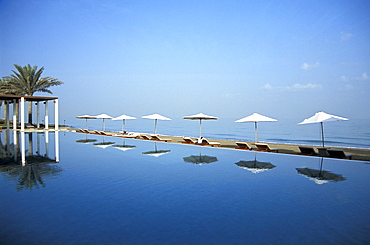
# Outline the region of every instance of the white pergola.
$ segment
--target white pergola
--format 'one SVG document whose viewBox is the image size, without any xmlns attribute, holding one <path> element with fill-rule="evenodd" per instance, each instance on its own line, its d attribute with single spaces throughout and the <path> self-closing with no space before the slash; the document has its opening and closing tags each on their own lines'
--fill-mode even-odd
<svg viewBox="0 0 370 245">
<path fill-rule="evenodd" d="M 4 116 L 6 121 L 7 129 L 10 129 L 10 116 L 9 105 L 13 103 L 13 130 L 17 130 L 16 106 L 15 106 L 18 102 L 20 110 L 21 127 L 21 131 L 24 131 L 25 127 L 25 101 L 30 103 L 35 102 L 37 106 L 36 110 L 37 116 L 37 128 L 40 128 L 40 103 L 44 101 L 45 107 L 45 120 L 44 118 L 45 125 L 45 129 L 49 129 L 49 114 L 48 101 L 53 101 L 55 104 L 54 117 L 55 115 L 55 130 L 59 130 L 59 122 L 58 117 L 59 119 L 58 98 L 56 97 L 28 96 L 4 95 L 0 94 L 0 100 L 4 101 L 5 105 L 7 109 Z"/>
</svg>

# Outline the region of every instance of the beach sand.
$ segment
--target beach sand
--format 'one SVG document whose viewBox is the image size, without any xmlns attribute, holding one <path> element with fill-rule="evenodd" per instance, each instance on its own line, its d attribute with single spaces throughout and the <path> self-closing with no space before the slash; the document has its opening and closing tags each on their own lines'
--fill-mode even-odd
<svg viewBox="0 0 370 245">
<path fill-rule="evenodd" d="M 339 149 L 343 150 L 346 154 L 352 154 L 352 160 L 366 161 L 370 161 L 370 149 L 349 148 L 341 147 L 327 147 L 333 149 Z M 313 147 L 317 152 L 317 146 L 304 145 L 284 144 L 278 144 L 274 143 L 262 142 L 268 144 L 272 148 L 278 148 L 279 152 L 273 154 L 294 154 L 298 155 L 300 152 L 298 146 L 302 146 Z M 214 142 L 218 142 L 221 144 L 220 147 L 221 148 L 235 149 L 237 147 L 236 142 L 238 141 L 227 140 L 211 139 L 207 140 Z M 172 141 L 172 143 L 178 143 L 180 144 L 184 142 L 182 136 L 177 136 L 159 135 L 160 138 L 166 138 L 166 139 L 170 138 Z M 252 147 L 256 148 L 253 142 L 247 142 Z M 76 129 L 69 128 L 68 131 L 72 131 L 76 132 Z M 117 132 L 105 132 L 112 134 L 120 134 Z M 206 147 L 211 147 L 210 145 Z M 191 138 L 194 139 L 196 138 Z"/>
</svg>

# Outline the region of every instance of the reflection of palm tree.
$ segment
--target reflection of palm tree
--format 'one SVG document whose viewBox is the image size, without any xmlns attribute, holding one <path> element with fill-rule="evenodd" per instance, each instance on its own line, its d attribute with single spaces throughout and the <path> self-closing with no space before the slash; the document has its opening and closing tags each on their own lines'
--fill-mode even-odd
<svg viewBox="0 0 370 245">
<path fill-rule="evenodd" d="M 22 167 L 18 166 L 5 169 L 5 172 L 9 175 L 10 179 L 17 181 L 17 190 L 23 190 L 28 189 L 30 190 L 34 188 L 39 189 L 41 185 L 41 187 L 45 187 L 46 185 L 44 181 L 45 179 L 49 179 L 57 177 L 63 170 L 59 166 L 55 165 L 47 164 L 39 164 L 28 164 Z"/>
</svg>

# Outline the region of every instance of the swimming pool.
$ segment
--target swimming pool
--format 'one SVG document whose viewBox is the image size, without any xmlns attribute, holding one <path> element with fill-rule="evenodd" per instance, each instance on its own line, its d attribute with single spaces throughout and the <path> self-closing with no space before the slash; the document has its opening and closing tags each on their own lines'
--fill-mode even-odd
<svg viewBox="0 0 370 245">
<path fill-rule="evenodd" d="M 218 244 L 364 244 L 370 242 L 370 207 L 369 182 L 370 164 L 366 162 L 244 151 L 128 139 L 59 132 L 58 138 L 55 133 L 49 133 L 46 145 L 46 134 L 34 134 L 32 144 L 26 144 L 26 154 L 31 155 L 30 149 L 53 160 L 59 154 L 59 162 L 39 165 L 33 170 L 15 171 L 16 167 L 0 170 L 0 208 L 0 244 Z M 316 175 L 321 170 L 321 174 L 330 180 L 319 180 L 306 176 L 308 171 Z M 26 183 L 30 175 L 34 175 L 33 184 Z M 85 145 L 86 138 L 93 142 Z M 255 166 L 264 166 L 260 170 Z"/>
</svg>

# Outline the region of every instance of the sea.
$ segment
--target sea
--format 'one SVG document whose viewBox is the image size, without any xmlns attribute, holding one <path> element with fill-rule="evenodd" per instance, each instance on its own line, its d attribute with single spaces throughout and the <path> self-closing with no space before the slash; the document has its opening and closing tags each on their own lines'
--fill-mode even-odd
<svg viewBox="0 0 370 245">
<path fill-rule="evenodd" d="M 285 144 L 305 145 L 322 146 L 322 136 L 320 124 L 314 124 L 298 125 L 299 122 L 291 120 L 280 120 L 276 122 L 261 122 L 257 123 L 258 133 L 258 142 Z M 355 119 L 355 120 L 328 122 L 323 124 L 324 132 L 324 143 L 326 147 L 340 147 L 353 148 L 370 149 L 370 124 L 368 120 L 364 119 Z M 249 123 L 237 123 L 232 119 L 220 119 L 216 120 L 202 120 L 202 136 L 206 138 L 213 139 L 255 142 L 255 125 L 253 122 Z M 200 125 L 199 120 L 172 119 L 171 121 L 157 121 L 156 134 L 176 136 L 187 136 L 196 138 L 200 136 Z M 154 120 L 140 118 L 136 120 L 126 120 L 125 124 L 127 132 L 135 132 L 153 134 L 155 125 Z M 87 121 L 88 129 L 112 131 L 123 131 L 123 122 L 105 119 L 103 124 L 103 119 L 91 119 Z M 86 128 L 86 120 L 74 118 L 68 122 L 64 121 L 64 123 L 76 128 Z"/>
</svg>

